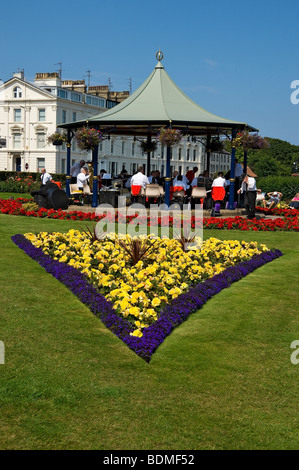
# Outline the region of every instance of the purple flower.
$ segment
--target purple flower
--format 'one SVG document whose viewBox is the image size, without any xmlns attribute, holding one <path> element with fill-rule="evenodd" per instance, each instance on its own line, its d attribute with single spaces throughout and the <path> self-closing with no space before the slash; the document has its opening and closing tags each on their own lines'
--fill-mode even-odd
<svg viewBox="0 0 299 470">
<path fill-rule="evenodd" d="M 278 250 L 267 251 L 255 256 L 249 260 L 240 263 L 207 280 L 200 284 L 194 286 L 186 293 L 180 295 L 164 308 L 156 322 L 144 329 L 142 338 L 134 337 L 129 334 L 135 329 L 127 320 L 120 317 L 116 314 L 111 302 L 107 301 L 88 281 L 85 275 L 81 273 L 71 266 L 60 262 L 43 253 L 42 249 L 34 246 L 22 234 L 12 236 L 12 241 L 27 254 L 41 265 L 44 269 L 61 282 L 72 292 L 102 321 L 105 326 L 117 336 L 140 357 L 148 362 L 157 348 L 171 332 L 188 318 L 190 314 L 201 308 L 208 300 L 222 290 L 228 287 L 233 283 L 241 279 L 259 267 L 281 256 L 282 252 Z"/>
</svg>

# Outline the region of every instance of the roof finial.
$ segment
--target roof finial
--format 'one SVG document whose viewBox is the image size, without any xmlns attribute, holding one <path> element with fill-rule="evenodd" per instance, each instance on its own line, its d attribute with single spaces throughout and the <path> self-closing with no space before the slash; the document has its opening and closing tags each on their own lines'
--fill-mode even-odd
<svg viewBox="0 0 299 470">
<path fill-rule="evenodd" d="M 156 58 L 158 61 L 162 61 L 164 56 L 163 55 L 162 51 L 159 49 L 159 50 L 156 54 Z"/>
</svg>

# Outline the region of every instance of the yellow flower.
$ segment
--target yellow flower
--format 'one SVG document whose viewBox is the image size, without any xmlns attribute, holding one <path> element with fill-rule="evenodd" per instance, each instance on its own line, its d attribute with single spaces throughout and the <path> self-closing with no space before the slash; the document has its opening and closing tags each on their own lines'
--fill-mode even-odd
<svg viewBox="0 0 299 470">
<path fill-rule="evenodd" d="M 160 299 L 157 297 L 156 297 L 151 301 L 151 305 L 154 307 L 156 307 L 160 305 L 161 303 Z"/>
</svg>

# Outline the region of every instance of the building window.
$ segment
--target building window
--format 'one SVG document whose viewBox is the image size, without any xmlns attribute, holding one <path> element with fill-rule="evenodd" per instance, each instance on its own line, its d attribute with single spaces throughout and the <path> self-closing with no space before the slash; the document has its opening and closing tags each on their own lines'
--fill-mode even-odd
<svg viewBox="0 0 299 470">
<path fill-rule="evenodd" d="M 64 174 L 66 173 L 66 159 L 61 159 L 61 173 Z"/>
<path fill-rule="evenodd" d="M 13 90 L 13 97 L 16 98 L 22 98 L 22 92 L 20 87 L 15 87 Z"/>
<path fill-rule="evenodd" d="M 102 151 L 103 149 L 103 144 L 101 141 L 99 144 L 99 150 Z"/>
<path fill-rule="evenodd" d="M 196 149 L 194 149 L 193 152 L 193 160 L 195 163 L 196 159 Z"/>
<path fill-rule="evenodd" d="M 14 109 L 14 122 L 21 122 L 21 109 Z"/>
<path fill-rule="evenodd" d="M 44 108 L 40 109 L 38 111 L 38 121 L 40 122 L 44 122 L 46 119 L 46 112 Z"/>
<path fill-rule="evenodd" d="M 42 168 L 46 167 L 45 166 L 45 158 L 37 158 L 37 171 L 40 172 Z"/>
<path fill-rule="evenodd" d="M 125 142 L 123 141 L 122 140 L 121 151 L 122 155 L 124 155 L 125 146 Z"/>
<path fill-rule="evenodd" d="M 77 113 L 75 112 L 73 112 L 72 118 L 74 119 L 72 119 L 74 123 L 77 119 Z"/>
<path fill-rule="evenodd" d="M 21 149 L 21 133 L 14 133 L 13 136 L 13 148 L 16 149 Z"/>
<path fill-rule="evenodd" d="M 181 161 L 181 158 L 182 154 L 181 156 L 182 152 L 182 150 L 180 147 L 178 150 L 178 160 Z"/>
<path fill-rule="evenodd" d="M 66 110 L 62 110 L 62 123 L 66 123 L 67 119 L 67 114 Z"/>
<path fill-rule="evenodd" d="M 186 160 L 189 161 L 190 159 L 190 150 L 188 147 L 187 151 Z"/>
<path fill-rule="evenodd" d="M 132 156 L 134 156 L 135 152 L 135 144 L 133 141 L 132 146 Z"/>
<path fill-rule="evenodd" d="M 110 151 L 112 155 L 114 152 L 114 142 L 115 141 L 111 140 L 110 145 Z"/>
<path fill-rule="evenodd" d="M 40 148 L 45 148 L 46 144 L 46 134 L 44 132 L 40 132 L 36 134 L 37 138 L 37 148 L 42 149 Z"/>
</svg>

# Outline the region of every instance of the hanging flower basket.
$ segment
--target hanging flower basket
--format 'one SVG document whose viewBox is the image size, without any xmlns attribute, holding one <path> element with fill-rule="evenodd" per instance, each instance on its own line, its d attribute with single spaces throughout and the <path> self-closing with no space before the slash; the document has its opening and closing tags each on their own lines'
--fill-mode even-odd
<svg viewBox="0 0 299 470">
<path fill-rule="evenodd" d="M 67 140 L 67 136 L 66 135 L 59 132 L 60 131 L 55 131 L 54 133 L 48 136 L 48 143 L 58 146 L 62 145 Z"/>
<path fill-rule="evenodd" d="M 176 129 L 162 128 L 157 136 L 157 138 L 161 144 L 162 145 L 168 146 L 170 147 L 179 143 L 183 137 L 181 131 L 180 131 Z"/>
<path fill-rule="evenodd" d="M 251 134 L 247 131 L 243 131 L 238 133 L 236 137 L 231 141 L 231 145 L 237 148 L 242 148 L 246 151 L 250 149 L 256 149 L 269 148 L 270 144 L 269 144 L 268 140 L 263 138 L 259 135 L 257 133 Z"/>
<path fill-rule="evenodd" d="M 80 150 L 93 150 L 95 146 L 99 144 L 101 142 L 103 134 L 100 131 L 93 128 L 88 128 L 84 127 L 76 132 L 75 134 L 75 138 L 77 145 L 78 146 Z"/>
<path fill-rule="evenodd" d="M 154 152 L 157 148 L 157 142 L 155 141 L 151 141 L 150 143 L 146 140 L 144 140 L 140 142 L 140 147 L 143 152 L 148 153 Z"/>
<path fill-rule="evenodd" d="M 220 152 L 224 150 L 223 143 L 223 142 L 219 140 L 214 138 L 215 139 L 211 139 L 210 144 L 210 148 L 211 152 Z"/>
</svg>

